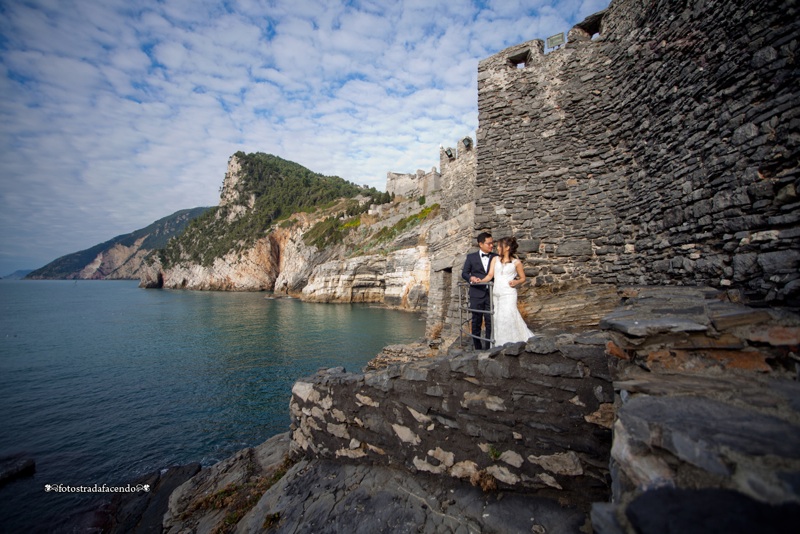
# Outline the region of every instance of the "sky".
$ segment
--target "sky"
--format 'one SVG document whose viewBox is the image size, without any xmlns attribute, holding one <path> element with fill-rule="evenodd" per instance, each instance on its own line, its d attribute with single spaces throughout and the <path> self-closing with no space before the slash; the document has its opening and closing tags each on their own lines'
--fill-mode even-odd
<svg viewBox="0 0 800 534">
<path fill-rule="evenodd" d="M 229 157 L 237 151 L 271 153 L 320 173 L 385 190 L 387 171 L 407 173 L 439 167 L 439 145 L 450 146 L 477 130 L 477 62 L 515 44 L 568 31 L 577 22 L 607 6 L 609 0 L 448 0 L 321 1 L 313 0 L 0 0 L 0 277 L 19 269 L 36 269 L 55 259 L 141 228 L 180 209 L 217 205 Z"/>
</svg>

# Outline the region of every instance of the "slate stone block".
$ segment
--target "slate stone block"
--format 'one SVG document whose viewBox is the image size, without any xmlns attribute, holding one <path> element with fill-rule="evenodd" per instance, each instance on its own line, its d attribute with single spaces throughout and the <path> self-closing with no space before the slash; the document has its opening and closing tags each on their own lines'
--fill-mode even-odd
<svg viewBox="0 0 800 534">
<path fill-rule="evenodd" d="M 670 534 L 674 533 L 689 534 L 751 534 L 757 532 L 767 532 L 773 534 L 794 534 L 800 521 L 800 504 L 793 503 L 776 506 L 757 501 L 739 492 L 723 489 L 704 489 L 694 490 L 671 488 L 661 488 L 645 492 L 632 502 L 624 512 L 638 534 Z"/>
<path fill-rule="evenodd" d="M 800 458 L 800 427 L 781 419 L 752 410 L 706 398 L 686 396 L 672 397 L 651 397 L 635 396 L 623 405 L 618 412 L 619 421 L 637 441 L 665 449 L 684 461 L 716 474 L 729 475 L 728 451 L 747 456 L 765 456 L 769 455 L 791 459 Z"/>
</svg>

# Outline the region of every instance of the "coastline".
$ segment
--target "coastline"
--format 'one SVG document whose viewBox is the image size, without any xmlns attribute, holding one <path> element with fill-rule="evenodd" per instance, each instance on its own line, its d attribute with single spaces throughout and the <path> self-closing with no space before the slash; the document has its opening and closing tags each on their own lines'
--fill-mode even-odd
<svg viewBox="0 0 800 534">
<path fill-rule="evenodd" d="M 796 402 L 800 387 L 786 357 L 785 343 L 797 340 L 800 318 L 791 312 L 758 310 L 723 300 L 718 292 L 704 288 L 630 288 L 627 302 L 601 321 L 602 331 L 547 334 L 483 352 L 453 350 L 439 356 L 418 358 L 355 374 L 333 367 L 297 381 L 293 388 L 291 434 L 283 433 L 201 471 L 173 491 L 162 524 L 164 532 L 264 531 L 281 532 L 353 531 L 358 532 L 458 532 L 643 534 L 669 522 L 689 529 L 702 514 L 705 532 L 728 532 L 732 518 L 740 532 L 792 533 L 800 516 L 797 490 L 783 480 L 800 470 L 800 409 Z M 730 348 L 722 360 L 717 346 L 721 338 Z M 757 482 L 770 491 L 754 493 L 751 485 Z M 695 350 L 686 353 L 687 339 Z"/>
<path fill-rule="evenodd" d="M 132 281 L 104 284 L 77 284 L 73 281 L 41 281 L 37 284 L 6 282 L 2 287 L 4 337 L 4 409 L 0 417 L 4 430 L 0 454 L 27 452 L 36 462 L 36 475 L 16 480 L 3 488 L 3 527 L 21 531 L 56 524 L 94 498 L 112 495 L 44 491 L 46 483 L 74 486 L 119 485 L 160 468 L 194 462 L 209 466 L 245 447 L 260 444 L 268 437 L 287 430 L 291 422 L 287 407 L 294 381 L 324 366 L 342 365 L 358 371 L 386 345 L 418 339 L 424 332 L 418 316 L 362 306 L 315 306 L 299 301 L 264 301 L 264 294 L 141 291 Z"/>
</svg>

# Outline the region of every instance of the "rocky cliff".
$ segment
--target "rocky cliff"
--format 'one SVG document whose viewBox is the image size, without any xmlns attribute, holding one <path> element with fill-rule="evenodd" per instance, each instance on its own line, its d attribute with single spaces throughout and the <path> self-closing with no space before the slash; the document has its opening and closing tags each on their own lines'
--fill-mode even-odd
<svg viewBox="0 0 800 534">
<path fill-rule="evenodd" d="M 195 257 L 184 248 L 179 257 L 165 265 L 166 254 L 159 255 L 142 276 L 142 286 L 180 289 L 248 291 L 267 290 L 316 302 L 370 302 L 413 311 L 423 311 L 427 304 L 430 258 L 426 244 L 431 227 L 442 219 L 434 193 L 423 205 L 416 199 L 399 198 L 389 204 L 377 205 L 368 213 L 364 209 L 369 197 L 344 198 L 311 211 L 295 212 L 270 225 L 249 243 L 236 246 L 207 262 Z M 257 196 L 250 191 L 241 158 L 234 155 L 229 161 L 218 209 L 208 217 L 207 226 L 219 226 L 220 232 L 235 233 L 237 221 L 252 217 L 257 208 Z"/>
</svg>

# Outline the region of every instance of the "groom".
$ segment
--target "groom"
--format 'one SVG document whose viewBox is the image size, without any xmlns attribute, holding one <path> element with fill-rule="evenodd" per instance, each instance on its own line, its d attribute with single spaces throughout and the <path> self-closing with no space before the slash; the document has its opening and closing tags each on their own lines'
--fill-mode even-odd
<svg viewBox="0 0 800 534">
<path fill-rule="evenodd" d="M 481 335 L 481 325 L 485 323 L 485 339 L 492 339 L 492 318 L 490 312 L 489 290 L 487 285 L 474 285 L 487 275 L 491 259 L 497 255 L 492 252 L 494 244 L 491 234 L 487 232 L 482 232 L 477 237 L 479 251 L 468 254 L 462 270 L 462 278 L 471 284 L 469 290 L 470 310 L 487 310 L 483 312 L 472 311 L 472 331 L 474 348 L 478 350 L 485 350 L 489 348 L 489 342 L 478 339 Z"/>
</svg>

